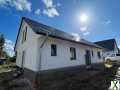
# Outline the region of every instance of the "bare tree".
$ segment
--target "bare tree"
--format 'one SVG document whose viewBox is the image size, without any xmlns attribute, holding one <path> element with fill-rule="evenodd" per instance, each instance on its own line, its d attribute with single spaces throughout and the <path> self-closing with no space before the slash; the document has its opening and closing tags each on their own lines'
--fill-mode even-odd
<svg viewBox="0 0 120 90">
<path fill-rule="evenodd" d="M 0 59 L 3 55 L 3 51 L 5 40 L 4 35 L 2 33 L 0 36 Z"/>
</svg>

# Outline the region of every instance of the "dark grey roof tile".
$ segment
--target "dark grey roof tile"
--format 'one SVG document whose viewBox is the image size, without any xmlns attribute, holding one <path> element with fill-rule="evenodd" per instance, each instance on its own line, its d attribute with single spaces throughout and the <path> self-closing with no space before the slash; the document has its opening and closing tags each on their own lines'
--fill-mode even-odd
<svg viewBox="0 0 120 90">
<path fill-rule="evenodd" d="M 37 22 L 28 18 L 24 17 L 23 16 L 23 20 L 25 20 L 30 26 L 34 31 L 35 33 L 40 34 L 46 34 L 47 32 L 51 33 L 49 35 L 53 37 L 59 38 L 65 40 L 67 40 L 82 44 L 91 46 L 99 48 L 103 48 L 102 49 L 104 48 L 100 46 L 88 41 L 84 39 L 80 39 L 80 41 L 78 41 L 74 40 L 74 36 L 71 35 L 65 32 L 54 28 L 43 24 Z"/>
</svg>

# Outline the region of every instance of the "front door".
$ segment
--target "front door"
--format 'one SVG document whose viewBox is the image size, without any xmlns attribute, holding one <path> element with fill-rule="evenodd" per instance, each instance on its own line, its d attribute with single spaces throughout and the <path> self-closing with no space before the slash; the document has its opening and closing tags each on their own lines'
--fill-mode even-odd
<svg viewBox="0 0 120 90">
<path fill-rule="evenodd" d="M 91 65 L 91 57 L 90 50 L 86 50 L 85 59 L 86 66 L 87 65 Z"/>
<path fill-rule="evenodd" d="M 22 52 L 22 57 L 21 68 L 24 69 L 25 59 L 25 51 Z"/>
</svg>

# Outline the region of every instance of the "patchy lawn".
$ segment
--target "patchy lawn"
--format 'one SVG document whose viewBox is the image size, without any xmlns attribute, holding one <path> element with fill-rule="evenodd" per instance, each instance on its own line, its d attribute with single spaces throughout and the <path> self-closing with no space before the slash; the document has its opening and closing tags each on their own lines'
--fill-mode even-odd
<svg viewBox="0 0 120 90">
<path fill-rule="evenodd" d="M 6 72 L 10 72 L 15 70 L 16 68 L 15 69 L 16 64 L 14 63 L 9 63 L 11 64 L 6 64 L 0 65 L 0 74 Z"/>
</svg>

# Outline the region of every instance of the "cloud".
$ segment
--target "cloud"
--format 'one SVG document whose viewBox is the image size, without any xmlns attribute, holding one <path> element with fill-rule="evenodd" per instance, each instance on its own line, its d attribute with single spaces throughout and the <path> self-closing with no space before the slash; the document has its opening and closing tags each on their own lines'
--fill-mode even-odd
<svg viewBox="0 0 120 90">
<path fill-rule="evenodd" d="M 10 41 L 12 40 L 5 39 L 4 51 L 5 51 L 9 54 L 7 55 L 14 56 L 14 42 Z"/>
<path fill-rule="evenodd" d="M 73 39 L 77 41 L 80 41 L 80 35 L 77 33 L 71 33 L 71 34 L 74 38 Z"/>
<path fill-rule="evenodd" d="M 52 17 L 59 16 L 59 15 L 58 11 L 54 8 L 50 8 L 52 9 L 44 9 L 43 13 L 49 17 Z"/>
<path fill-rule="evenodd" d="M 81 25 L 80 30 L 84 36 L 86 36 L 90 34 L 90 32 L 88 30 L 88 26 L 86 25 Z"/>
<path fill-rule="evenodd" d="M 52 7 L 53 7 L 53 0 L 43 0 L 43 2 L 46 6 L 47 8 Z"/>
<path fill-rule="evenodd" d="M 0 0 L 0 6 L 8 7 L 12 7 L 16 8 L 16 10 L 20 11 L 24 11 L 25 10 L 30 12 L 31 10 L 31 4 L 32 6 L 31 2 L 30 2 L 27 0 Z"/>
<path fill-rule="evenodd" d="M 35 12 L 36 15 L 40 15 L 41 11 L 40 9 L 37 9 Z"/>
<path fill-rule="evenodd" d="M 53 0 L 43 0 L 43 2 L 46 8 L 43 10 L 43 14 L 47 15 L 48 17 L 52 17 L 59 16 L 59 13 L 56 8 L 58 5 L 53 5 Z M 59 5 L 60 5 L 60 4 L 59 3 Z"/>
<path fill-rule="evenodd" d="M 118 45 L 119 50 L 120 49 L 120 45 Z"/>
<path fill-rule="evenodd" d="M 80 29 L 80 31 L 85 32 L 83 31 L 87 31 L 87 26 L 81 26 Z"/>
<path fill-rule="evenodd" d="M 102 22 L 102 24 L 107 25 L 112 23 L 112 21 L 110 20 L 104 20 L 106 21 Z"/>
<path fill-rule="evenodd" d="M 90 34 L 91 33 L 87 31 L 82 34 L 85 36 L 86 36 Z"/>
</svg>

